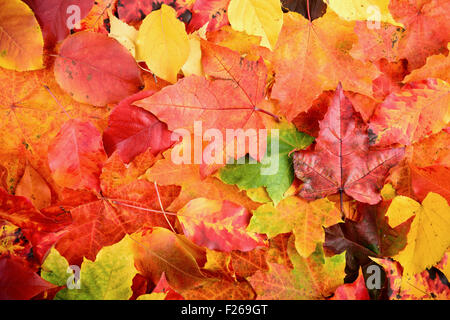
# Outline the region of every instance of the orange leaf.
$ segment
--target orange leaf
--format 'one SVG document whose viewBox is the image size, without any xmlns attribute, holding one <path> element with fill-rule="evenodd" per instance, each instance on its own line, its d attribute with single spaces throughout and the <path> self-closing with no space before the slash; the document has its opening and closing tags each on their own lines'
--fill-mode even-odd
<svg viewBox="0 0 450 320">
<path fill-rule="evenodd" d="M 409 71 L 418 68 L 424 65 L 428 56 L 440 53 L 448 53 L 447 44 L 450 40 L 450 21 L 443 12 L 450 12 L 450 3 L 446 0 L 412 0 L 406 2 L 402 0 L 391 0 L 389 4 L 389 9 L 395 20 L 402 23 L 407 28 L 403 38 L 399 41 L 399 54 L 408 60 Z"/>
<path fill-rule="evenodd" d="M 429 192 L 434 192 L 439 194 L 445 198 L 450 203 L 450 167 L 439 166 L 437 165 L 421 168 L 411 166 L 411 178 L 412 188 L 414 193 L 419 201 L 421 201 L 426 197 Z"/>
<path fill-rule="evenodd" d="M 440 165 L 450 167 L 450 151 L 449 147 L 450 143 L 450 134 L 444 130 L 408 147 L 407 149 L 412 149 L 413 153 L 411 162 L 418 167 L 425 167 L 435 165 Z"/>
<path fill-rule="evenodd" d="M 262 249 L 257 249 L 247 252 L 233 251 L 231 254 L 231 262 L 232 268 L 237 276 L 244 278 L 246 278 L 252 275 L 258 271 L 268 271 L 269 267 L 266 261 L 266 251 L 268 251 L 264 248 Z"/>
<path fill-rule="evenodd" d="M 352 48 L 350 52 L 353 57 L 360 60 L 375 62 L 381 59 L 385 59 L 389 62 L 394 62 L 399 60 L 398 46 L 399 40 L 403 37 L 404 29 L 400 27 L 384 22 L 380 22 L 380 28 L 373 28 L 365 21 L 357 21 L 355 24 L 355 32 L 358 36 L 358 41 Z"/>
<path fill-rule="evenodd" d="M 82 30 L 89 30 L 100 33 L 107 34 L 108 32 L 106 25 L 106 21 L 108 21 L 108 10 L 112 10 L 115 8 L 117 0 L 95 0 L 93 6 L 86 17 L 80 22 Z"/>
<path fill-rule="evenodd" d="M 151 153 L 150 148 L 147 151 L 139 155 L 131 162 L 127 165 L 123 162 L 117 152 L 114 152 L 111 157 L 107 160 L 102 169 L 102 172 L 100 177 L 101 183 L 101 188 L 103 193 L 108 194 L 112 193 L 114 189 L 126 184 L 128 184 L 139 178 L 150 167 L 158 160 Z"/>
<path fill-rule="evenodd" d="M 370 122 L 370 129 L 377 137 L 376 145 L 385 146 L 397 143 L 408 145 L 418 141 L 445 128 L 450 119 L 450 85 L 443 81 L 438 79 L 429 79 L 424 81 L 408 83 L 398 92 L 391 93 L 377 108 Z"/>
<path fill-rule="evenodd" d="M 379 74 L 374 65 L 353 59 L 350 55 L 350 50 L 357 39 L 353 31 L 354 23 L 342 20 L 329 10 L 324 16 L 312 22 L 295 13 L 289 13 L 284 16 L 284 23 L 275 49 L 274 66 L 276 75 L 271 97 L 280 101 L 280 108 L 290 122 L 299 113 L 308 110 L 314 100 L 325 90 L 333 90 L 341 81 L 343 89 L 363 94 L 370 97 L 372 93 L 372 81 Z"/>
<path fill-rule="evenodd" d="M 248 282 L 244 281 L 240 282 L 238 281 L 234 282 L 226 280 L 217 280 L 213 280 L 205 281 L 200 285 L 194 288 L 182 292 L 183 296 L 188 300 L 251 300 L 255 298 L 255 294 L 252 288 Z"/>
<path fill-rule="evenodd" d="M 51 201 L 51 191 L 46 182 L 34 168 L 29 165 L 25 168 L 25 171 L 15 190 L 15 194 L 19 196 L 23 196 L 28 198 L 38 210 L 46 207 L 50 205 Z"/>
<path fill-rule="evenodd" d="M 410 74 L 405 77 L 404 81 L 407 82 L 418 81 L 429 78 L 438 78 L 450 83 L 450 55 L 439 54 L 428 57 L 425 65 L 419 69 L 413 70 Z M 450 48 L 449 44 L 447 48 Z"/>
<path fill-rule="evenodd" d="M 168 125 L 170 130 L 185 129 L 194 134 L 202 134 L 194 131 L 194 121 L 202 122 L 202 130 L 214 129 L 220 131 L 225 138 L 227 129 L 252 129 L 257 130 L 265 127 L 261 114 L 266 111 L 257 107 L 264 97 L 267 71 L 262 58 L 255 62 L 240 57 L 238 53 L 226 48 L 202 41 L 202 60 L 205 73 L 210 76 L 210 81 L 198 76 L 187 77 L 170 86 L 164 88 L 150 97 L 135 102 L 134 104 L 151 112 Z M 260 152 L 257 156 L 262 157 L 264 152 Z M 236 156 L 243 157 L 243 153 Z"/>
<path fill-rule="evenodd" d="M 23 2 L 19 0 L 0 0 L 0 67 L 21 71 L 26 71 L 39 69 L 43 68 L 43 38 L 41 30 L 32 10 Z"/>
<path fill-rule="evenodd" d="M 50 142 L 56 135 L 66 121 L 71 118 L 76 118 L 80 120 L 89 120 L 98 128 L 106 124 L 104 120 L 108 110 L 104 108 L 96 108 L 92 106 L 76 102 L 57 85 L 51 67 L 46 69 L 37 71 L 21 73 L 0 68 L 0 112 L 2 119 L 0 123 L 0 129 L 2 133 L 0 137 L 0 161 L 8 172 L 8 188 L 12 191 L 23 174 L 27 163 L 39 169 L 39 173 L 45 178 L 52 188 L 57 187 L 51 179 L 51 172 L 48 166 L 48 150 Z"/>
</svg>

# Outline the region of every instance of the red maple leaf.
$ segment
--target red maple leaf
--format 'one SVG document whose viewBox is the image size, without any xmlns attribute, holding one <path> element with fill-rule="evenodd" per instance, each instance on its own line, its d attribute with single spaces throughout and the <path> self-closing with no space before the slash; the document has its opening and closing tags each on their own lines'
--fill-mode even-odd
<svg viewBox="0 0 450 320">
<path fill-rule="evenodd" d="M 296 176 L 305 182 L 299 195 L 307 199 L 317 199 L 339 192 L 341 196 L 344 192 L 358 201 L 373 204 L 378 203 L 381 199 L 379 192 L 383 186 L 385 178 L 390 168 L 396 165 L 403 158 L 404 148 L 399 148 L 376 150 L 369 150 L 369 137 L 367 131 L 367 126 L 362 120 L 359 114 L 356 114 L 350 100 L 345 97 L 341 85 L 338 86 L 324 119 L 320 123 L 320 131 L 314 151 L 297 151 L 294 155 L 294 167 Z"/>
</svg>

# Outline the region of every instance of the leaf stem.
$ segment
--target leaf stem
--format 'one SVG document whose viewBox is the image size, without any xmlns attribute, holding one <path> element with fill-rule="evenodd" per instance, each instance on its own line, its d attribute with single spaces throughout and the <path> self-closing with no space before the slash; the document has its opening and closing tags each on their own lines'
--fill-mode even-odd
<svg viewBox="0 0 450 320">
<path fill-rule="evenodd" d="M 276 122 L 280 122 L 280 118 L 276 115 L 266 110 L 258 108 L 259 107 L 254 107 L 254 109 L 255 111 L 263 113 L 268 115 L 272 117 L 273 117 Z"/>
<path fill-rule="evenodd" d="M 49 56 L 54 57 L 59 57 L 59 55 L 57 54 L 45 53 L 43 54 Z"/>
<path fill-rule="evenodd" d="M 142 67 L 139 63 L 137 64 L 139 68 L 149 73 L 151 73 L 154 78 L 155 84 L 157 84 L 158 83 L 156 75 L 150 70 L 146 68 Z"/>
<path fill-rule="evenodd" d="M 343 210 L 343 192 L 342 188 L 339 189 L 340 197 L 340 209 L 342 217 L 343 218 L 345 218 L 345 214 Z"/>
<path fill-rule="evenodd" d="M 310 9 L 310 4 L 309 0 L 307 0 L 307 9 L 308 19 L 310 23 L 312 22 L 311 18 Z"/>
</svg>

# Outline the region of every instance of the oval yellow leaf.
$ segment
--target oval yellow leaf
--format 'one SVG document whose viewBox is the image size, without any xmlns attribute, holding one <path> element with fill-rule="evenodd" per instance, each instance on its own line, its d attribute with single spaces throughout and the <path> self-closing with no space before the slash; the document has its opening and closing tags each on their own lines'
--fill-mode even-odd
<svg viewBox="0 0 450 320">
<path fill-rule="evenodd" d="M 276 44 L 283 22 L 283 14 L 279 0 L 231 0 L 228 9 L 228 17 L 232 28 L 238 31 L 244 31 L 250 35 L 261 36 L 261 46 L 264 46 L 272 50 Z"/>
<path fill-rule="evenodd" d="M 201 60 L 202 55 L 201 50 L 200 41 L 200 37 L 194 34 L 189 35 L 189 39 L 190 51 L 188 59 L 182 67 L 183 74 L 186 76 L 195 75 L 202 76 L 204 75 Z"/>
<path fill-rule="evenodd" d="M 133 57 L 135 57 L 135 44 L 138 32 L 134 27 L 127 24 L 119 19 L 109 12 L 110 26 L 110 31 L 109 36 L 115 39 L 125 47 L 130 52 Z"/>
<path fill-rule="evenodd" d="M 177 74 L 188 58 L 190 48 L 188 37 L 183 23 L 176 18 L 176 11 L 169 6 L 163 4 L 160 10 L 152 11 L 144 20 L 139 30 L 136 43 L 136 59 L 139 61 L 145 61 L 150 70 L 159 77 L 172 83 L 177 82 Z"/>
<path fill-rule="evenodd" d="M 23 2 L 19 0 L 0 0 L 0 67 L 12 70 L 23 71 L 37 70 L 43 68 L 43 45 L 44 43 L 41 29 L 31 9 Z"/>
</svg>

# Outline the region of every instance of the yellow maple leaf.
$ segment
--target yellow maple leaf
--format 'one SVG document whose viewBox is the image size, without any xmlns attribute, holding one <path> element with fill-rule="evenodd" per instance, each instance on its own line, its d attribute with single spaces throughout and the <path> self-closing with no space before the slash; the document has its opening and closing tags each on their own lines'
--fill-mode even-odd
<svg viewBox="0 0 450 320">
<path fill-rule="evenodd" d="M 403 196 L 398 196 L 394 198 L 386 214 L 389 219 L 389 223 L 391 227 L 395 227 L 414 216 L 407 238 L 407 243 L 406 247 L 392 258 L 400 262 L 404 269 L 404 276 L 411 276 L 421 272 L 439 262 L 450 245 L 450 207 L 445 199 L 437 193 L 430 192 L 423 201 L 422 205 L 410 198 Z"/>
<path fill-rule="evenodd" d="M 312 254 L 316 248 L 317 243 L 325 241 L 325 234 L 322 227 L 328 227 L 341 221 L 341 215 L 332 202 L 325 198 L 309 202 L 295 196 L 291 196 L 283 199 L 275 208 L 271 202 L 263 205 L 253 212 L 253 216 L 248 227 L 249 231 L 267 234 L 269 238 L 273 238 L 279 234 L 293 231 L 295 238 L 295 246 L 298 252 L 301 256 L 306 258 Z"/>
<path fill-rule="evenodd" d="M 248 35 L 262 36 L 261 45 L 272 50 L 276 44 L 283 22 L 283 14 L 279 0 L 231 0 L 228 9 L 228 17 L 232 28 L 238 31 L 245 31 Z"/>
</svg>

